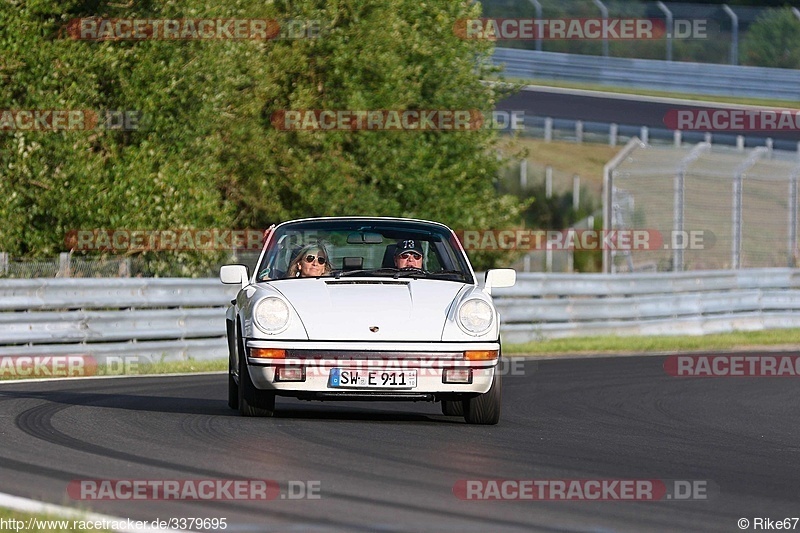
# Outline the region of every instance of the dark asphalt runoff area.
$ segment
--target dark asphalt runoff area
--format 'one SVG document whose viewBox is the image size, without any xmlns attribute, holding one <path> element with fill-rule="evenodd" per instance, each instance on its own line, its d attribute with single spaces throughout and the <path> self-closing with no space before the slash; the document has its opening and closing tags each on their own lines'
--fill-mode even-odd
<svg viewBox="0 0 800 533">
<path fill-rule="evenodd" d="M 613 123 L 654 128 L 669 128 L 664 120 L 668 113 L 678 110 L 700 110 L 721 107 L 726 108 L 725 104 L 713 104 L 701 102 L 687 103 L 683 101 L 669 101 L 664 99 L 643 97 L 635 99 L 633 95 L 620 95 L 616 97 L 603 92 L 555 90 L 530 86 L 498 102 L 496 109 L 507 111 L 523 111 L 525 116 L 534 116 L 604 123 Z M 732 130 L 719 132 L 732 135 L 740 134 L 755 137 L 769 137 L 789 141 L 800 141 L 800 131 L 795 128 L 790 130 L 780 130 L 765 132 L 752 132 Z M 768 96 L 767 90 L 764 97 Z"/>
<path fill-rule="evenodd" d="M 225 518 L 228 532 L 336 531 L 427 532 L 627 531 L 740 531 L 738 519 L 747 518 L 753 531 L 754 520 L 800 517 L 800 378 L 680 378 L 666 375 L 663 356 L 630 356 L 613 358 L 548 359 L 509 365 L 503 383 L 503 413 L 499 426 L 467 426 L 461 418 L 443 416 L 437 403 L 304 402 L 280 398 L 275 418 L 243 418 L 227 407 L 225 374 L 185 376 L 0 383 L 0 492 L 120 517 L 145 520 L 194 517 Z M 66 492 L 71 481 L 88 480 L 274 480 L 281 491 L 273 500 L 162 501 L 142 500 L 79 500 Z M 647 480 L 668 490 L 658 501 L 562 500 L 557 492 L 548 492 L 555 500 L 541 501 L 529 497 L 513 501 L 462 499 L 468 481 L 473 495 L 496 496 L 487 480 L 512 480 L 516 487 L 546 479 L 546 490 L 579 486 L 591 497 L 591 480 Z M 296 496 L 304 486 L 319 498 L 290 499 L 290 484 Z M 514 496 L 512 484 L 505 484 L 505 496 Z M 675 489 L 697 486 L 695 493 Z"/>
</svg>

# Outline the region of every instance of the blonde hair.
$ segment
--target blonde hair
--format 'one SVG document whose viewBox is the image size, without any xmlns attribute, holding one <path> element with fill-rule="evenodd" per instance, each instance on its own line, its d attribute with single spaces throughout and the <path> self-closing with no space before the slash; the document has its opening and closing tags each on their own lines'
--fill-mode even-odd
<svg viewBox="0 0 800 533">
<path fill-rule="evenodd" d="M 309 253 L 317 250 L 321 252 L 327 260 L 324 266 L 324 276 L 330 273 L 332 269 L 330 256 L 325 248 L 322 244 L 311 244 L 305 246 L 299 251 L 291 262 L 286 277 L 292 278 L 300 276 L 300 264 Z"/>
</svg>

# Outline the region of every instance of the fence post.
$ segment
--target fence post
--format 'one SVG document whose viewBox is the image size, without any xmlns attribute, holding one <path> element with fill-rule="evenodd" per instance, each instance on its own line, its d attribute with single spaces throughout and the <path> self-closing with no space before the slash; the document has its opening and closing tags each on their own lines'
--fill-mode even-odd
<svg viewBox="0 0 800 533">
<path fill-rule="evenodd" d="M 613 147 L 617 145 L 618 139 L 618 125 L 615 123 L 611 123 L 609 127 L 609 145 Z M 800 148 L 800 143 L 798 143 L 798 144 Z"/>
<path fill-rule="evenodd" d="M 7 276 L 9 271 L 9 258 L 7 252 L 0 252 L 0 272 L 3 276 Z"/>
<path fill-rule="evenodd" d="M 545 175 L 545 194 L 547 199 L 550 199 L 552 196 L 552 186 L 553 170 L 551 165 L 547 165 Z"/>
<path fill-rule="evenodd" d="M 613 203 L 613 173 L 617 166 L 621 164 L 630 154 L 638 148 L 644 147 L 642 142 L 634 136 L 626 145 L 613 159 L 604 165 L 603 170 L 603 231 L 605 235 L 612 229 Z M 611 250 L 604 247 L 602 254 L 603 273 L 612 273 L 613 267 Z"/>
<path fill-rule="evenodd" d="M 797 250 L 798 193 L 797 181 L 800 174 L 800 164 L 790 173 L 788 207 L 789 211 L 788 244 L 787 256 L 789 268 L 795 268 L 797 264 L 796 258 Z"/>
<path fill-rule="evenodd" d="M 58 277 L 68 278 L 71 277 L 70 272 L 70 254 L 67 252 L 61 252 L 59 255 L 59 266 Z"/>
<path fill-rule="evenodd" d="M 679 130 L 675 130 L 673 133 L 673 142 L 675 147 L 678 148 L 681 146 L 682 142 L 682 132 Z"/>
<path fill-rule="evenodd" d="M 578 143 L 582 143 L 583 141 L 583 121 L 579 120 L 577 120 L 575 126 L 576 142 Z"/>
<path fill-rule="evenodd" d="M 551 142 L 553 133 L 553 118 L 547 117 L 544 124 L 544 138 L 545 142 Z"/>
<path fill-rule="evenodd" d="M 676 236 L 681 235 L 684 227 L 684 203 L 685 181 L 685 168 L 681 168 L 675 175 L 674 184 L 673 226 L 673 230 Z M 679 246 L 675 246 L 673 253 L 673 271 L 678 272 L 683 271 L 684 260 L 683 253 L 683 243 Z"/>
<path fill-rule="evenodd" d="M 576 174 L 573 177 L 573 208 L 576 212 L 579 208 L 580 202 L 580 176 Z"/>
<path fill-rule="evenodd" d="M 520 163 L 520 188 L 523 192 L 527 187 L 527 159 L 523 159 Z"/>
<path fill-rule="evenodd" d="M 764 154 L 768 153 L 767 147 L 758 147 L 736 168 L 734 176 L 733 187 L 732 210 L 732 232 L 731 265 L 731 269 L 739 269 L 741 265 L 742 221 L 742 210 L 743 178 L 746 171 L 758 161 Z"/>
<path fill-rule="evenodd" d="M 647 126 L 642 126 L 640 130 L 640 137 L 642 141 L 646 144 L 649 144 L 649 130 Z"/>
</svg>

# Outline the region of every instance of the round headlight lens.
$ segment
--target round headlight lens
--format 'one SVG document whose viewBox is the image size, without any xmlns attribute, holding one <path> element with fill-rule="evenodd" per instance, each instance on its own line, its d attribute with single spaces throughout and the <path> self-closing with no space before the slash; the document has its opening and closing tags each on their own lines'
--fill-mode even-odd
<svg viewBox="0 0 800 533">
<path fill-rule="evenodd" d="M 263 331 L 269 333 L 275 333 L 285 328 L 289 320 L 289 309 L 286 303 L 282 299 L 275 297 L 268 297 L 257 303 L 253 315 L 257 326 Z"/>
<path fill-rule="evenodd" d="M 492 325 L 493 315 L 491 306 L 483 300 L 479 299 L 471 299 L 462 304 L 459 310 L 458 319 L 463 328 L 467 331 L 474 334 L 479 334 L 485 332 Z"/>
</svg>

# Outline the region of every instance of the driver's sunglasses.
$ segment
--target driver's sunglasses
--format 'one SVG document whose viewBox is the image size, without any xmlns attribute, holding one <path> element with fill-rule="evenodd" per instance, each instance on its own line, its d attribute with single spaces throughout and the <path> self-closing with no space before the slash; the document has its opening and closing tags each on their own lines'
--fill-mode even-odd
<svg viewBox="0 0 800 533">
<path fill-rule="evenodd" d="M 320 265 L 325 265 L 327 260 L 325 256 L 319 256 L 309 255 L 305 257 L 305 261 L 310 264 L 314 263 L 316 259 L 318 263 Z"/>
<path fill-rule="evenodd" d="M 410 252 L 405 252 L 400 254 L 399 257 L 405 260 L 409 260 L 410 258 L 416 260 L 420 260 L 422 259 L 422 255 L 416 252 L 408 251 Z"/>
</svg>

